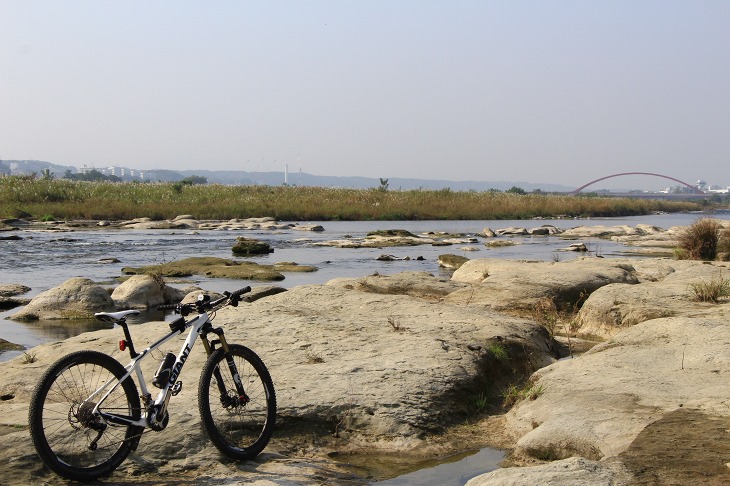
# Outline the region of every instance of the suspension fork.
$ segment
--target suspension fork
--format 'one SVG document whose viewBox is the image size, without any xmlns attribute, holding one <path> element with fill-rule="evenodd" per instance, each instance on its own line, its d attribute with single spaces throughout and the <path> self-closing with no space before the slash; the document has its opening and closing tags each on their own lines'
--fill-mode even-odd
<svg viewBox="0 0 730 486">
<path fill-rule="evenodd" d="M 238 371 L 222 328 L 209 328 L 202 337 L 202 342 L 208 356 L 214 353 L 216 344 L 219 344 L 223 350 L 225 359 L 235 385 L 238 398 L 236 405 L 244 405 L 250 401 L 244 389 L 243 384 Z M 221 371 L 220 366 L 217 366 L 213 373 L 216 380 L 222 403 L 227 404 L 231 399 L 226 388 Z M 211 341 L 207 339 L 207 332 L 211 332 L 217 335 L 218 339 Z"/>
</svg>

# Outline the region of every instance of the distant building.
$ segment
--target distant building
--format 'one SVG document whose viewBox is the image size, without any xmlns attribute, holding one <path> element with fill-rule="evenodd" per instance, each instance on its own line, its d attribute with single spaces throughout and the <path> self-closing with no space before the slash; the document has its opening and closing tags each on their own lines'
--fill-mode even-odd
<svg viewBox="0 0 730 486">
<path fill-rule="evenodd" d="M 106 175 L 110 176 L 123 177 L 124 173 L 124 168 L 117 167 L 115 166 L 111 166 L 106 169 L 102 172 Z"/>
<path fill-rule="evenodd" d="M 730 193 L 730 186 L 724 188 L 718 185 L 711 185 L 707 190 L 707 192 L 720 194 L 726 194 Z"/>
</svg>

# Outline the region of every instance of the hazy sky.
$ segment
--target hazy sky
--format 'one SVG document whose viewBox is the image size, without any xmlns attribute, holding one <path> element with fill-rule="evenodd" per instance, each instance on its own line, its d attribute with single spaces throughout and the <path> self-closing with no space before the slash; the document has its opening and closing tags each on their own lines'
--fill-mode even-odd
<svg viewBox="0 0 730 486">
<path fill-rule="evenodd" d="M 64 165 L 183 169 L 228 169 L 258 171 L 302 171 L 319 175 L 542 182 L 578 185 L 609 174 L 633 171 L 661 173 L 693 183 L 701 177 L 712 183 L 730 186 L 730 0 L 499 1 L 418 0 L 304 1 L 52 1 L 0 0 L 0 159 L 40 159 Z M 652 180 L 648 186 L 663 186 L 662 180 Z"/>
</svg>

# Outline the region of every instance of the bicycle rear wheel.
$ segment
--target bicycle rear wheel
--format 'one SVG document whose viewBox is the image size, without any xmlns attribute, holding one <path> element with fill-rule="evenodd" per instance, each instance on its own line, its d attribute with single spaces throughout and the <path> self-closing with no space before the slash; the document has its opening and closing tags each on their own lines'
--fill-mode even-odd
<svg viewBox="0 0 730 486">
<path fill-rule="evenodd" d="M 266 366 L 254 352 L 242 345 L 229 345 L 231 355 L 245 392 L 244 396 L 240 397 L 223 349 L 218 349 L 209 356 L 202 370 L 198 389 L 199 407 L 203 427 L 211 440 L 218 449 L 229 457 L 240 460 L 251 459 L 260 453 L 269 442 L 274 429 L 276 412 L 276 399 L 272 380 Z"/>
<path fill-rule="evenodd" d="M 116 383 L 126 372 L 125 368 L 113 358 L 105 354 L 93 351 L 80 351 L 66 356 L 55 363 L 46 371 L 33 392 L 29 410 L 29 423 L 32 440 L 37 452 L 45 464 L 56 473 L 66 478 L 79 481 L 91 481 L 110 474 L 121 464 L 138 442 L 138 437 L 143 431 L 142 427 L 104 423 L 100 416 L 93 412 L 101 396 L 89 399 L 90 395 L 106 383 Z M 135 418 L 140 418 L 140 402 L 134 382 L 129 376 L 121 385 L 116 387 L 99 407 L 100 411 Z"/>
</svg>

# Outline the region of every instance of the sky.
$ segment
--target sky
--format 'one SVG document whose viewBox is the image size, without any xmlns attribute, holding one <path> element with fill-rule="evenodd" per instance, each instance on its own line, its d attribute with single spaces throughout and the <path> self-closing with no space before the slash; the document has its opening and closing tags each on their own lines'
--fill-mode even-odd
<svg viewBox="0 0 730 486">
<path fill-rule="evenodd" d="M 0 159 L 42 160 L 64 165 L 102 167 L 113 165 L 144 169 L 189 169 L 303 172 L 320 175 L 550 183 L 577 186 L 607 175 L 628 172 L 658 173 L 692 183 L 700 179 L 723 186 L 730 186 L 730 2 L 724 0 L 498 1 L 480 0 L 242 1 L 86 1 L 0 0 Z M 604 181 L 605 187 L 631 185 L 625 177 Z M 649 178 L 647 188 L 674 185 L 668 180 Z"/>
</svg>

